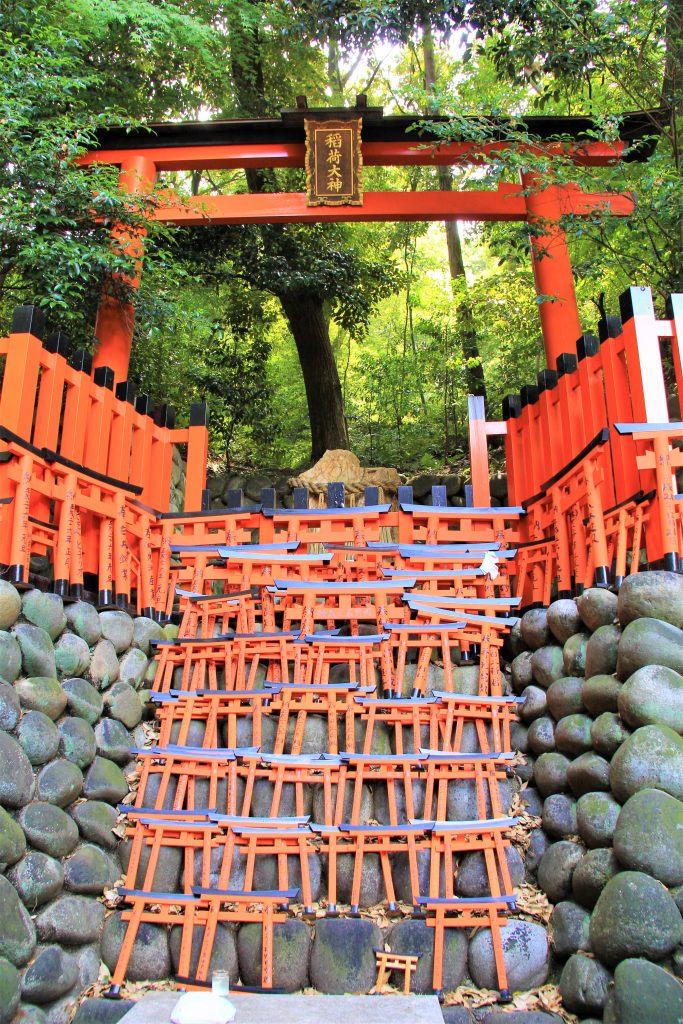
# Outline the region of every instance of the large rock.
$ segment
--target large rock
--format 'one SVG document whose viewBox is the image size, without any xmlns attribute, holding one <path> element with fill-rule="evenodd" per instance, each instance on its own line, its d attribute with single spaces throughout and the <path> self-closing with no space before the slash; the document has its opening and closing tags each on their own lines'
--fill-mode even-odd
<svg viewBox="0 0 683 1024">
<path fill-rule="evenodd" d="M 39 711 L 29 711 L 23 715 L 16 731 L 17 738 L 25 753 L 32 765 L 42 765 L 56 756 L 60 745 L 60 734 L 54 722 L 46 715 Z"/>
<path fill-rule="evenodd" d="M 61 808 L 66 807 L 78 798 L 83 786 L 83 777 L 79 768 L 70 761 L 61 758 L 49 762 L 41 770 L 37 779 L 35 795 L 37 800 L 54 804 Z"/>
<path fill-rule="evenodd" d="M 173 892 L 178 884 L 183 858 L 183 852 L 180 847 L 162 846 L 160 851 L 156 868 L 152 880 L 152 885 L 155 891 Z M 126 877 L 126 882 L 129 887 L 140 888 L 145 877 L 149 863 L 151 851 L 151 847 L 143 846 L 135 878 Z M 131 850 L 132 840 L 125 840 L 118 847 L 117 854 L 124 873 L 127 873 Z"/>
<path fill-rule="evenodd" d="M 539 755 L 555 750 L 554 733 L 554 720 L 549 716 L 543 716 L 535 720 L 530 724 L 527 735 L 527 743 L 529 748 L 534 754 Z"/>
<path fill-rule="evenodd" d="M 415 971 L 411 977 L 411 993 L 424 994 L 433 992 L 434 938 L 434 928 L 429 928 L 424 920 L 406 918 L 396 923 L 391 929 L 386 938 L 386 942 L 393 953 L 404 955 L 416 955 L 420 957 Z M 467 935 L 462 929 L 448 929 L 444 935 L 443 978 L 443 990 L 451 991 L 457 988 L 462 982 L 466 972 L 468 947 Z M 402 985 L 403 977 L 394 976 L 394 982 Z"/>
<path fill-rule="evenodd" d="M 30 761 L 17 741 L 4 732 L 0 730 L 0 805 L 11 808 L 18 808 L 24 806 L 31 798 L 34 787 L 34 779 Z"/>
<path fill-rule="evenodd" d="M 373 906 L 381 901 L 384 891 L 384 886 L 379 854 L 366 853 L 363 859 L 363 863 L 359 896 L 359 906 L 365 908 Z M 351 853 L 338 855 L 337 860 L 337 892 L 339 902 L 351 904 L 355 862 L 355 856 Z"/>
<path fill-rule="evenodd" d="M 13 585 L 5 580 L 0 580 L 0 630 L 7 630 L 15 623 L 21 611 L 21 598 L 19 593 Z"/>
<path fill-rule="evenodd" d="M 584 705 L 589 714 L 596 717 L 605 712 L 617 712 L 617 703 L 622 684 L 613 674 L 598 674 L 586 679 L 582 684 L 581 693 Z"/>
<path fill-rule="evenodd" d="M 579 835 L 589 848 L 610 847 L 621 808 L 611 795 L 605 792 L 589 792 L 580 797 L 577 804 L 577 823 Z"/>
<path fill-rule="evenodd" d="M 577 865 L 581 860 L 585 852 L 585 848 L 577 843 L 568 841 L 561 841 L 551 845 L 544 854 L 538 868 L 538 885 L 546 894 L 553 903 L 558 903 L 569 898 L 572 890 L 572 876 Z"/>
<path fill-rule="evenodd" d="M 65 612 L 69 628 L 87 643 L 90 648 L 98 642 L 102 635 L 101 625 L 98 613 L 92 604 L 83 601 L 79 601 L 65 606 Z"/>
<path fill-rule="evenodd" d="M 576 803 L 573 799 L 563 794 L 552 794 L 544 801 L 542 814 L 543 828 L 548 835 L 555 839 L 563 839 L 577 834 L 577 826 Z"/>
<path fill-rule="evenodd" d="M 591 739 L 595 752 L 605 758 L 610 759 L 631 733 L 623 723 L 619 715 L 613 712 L 604 712 L 596 718 L 591 727 Z"/>
<path fill-rule="evenodd" d="M 30 917 L 20 900 L 16 890 L 4 876 L 0 875 L 0 957 L 10 961 L 16 967 L 20 967 L 27 963 L 31 956 L 36 945 L 36 930 Z"/>
<path fill-rule="evenodd" d="M 668 667 L 656 665 L 648 665 L 639 669 L 626 680 L 618 696 L 618 710 L 623 720 L 633 728 L 650 724 L 665 725 L 683 735 L 683 676 Z"/>
<path fill-rule="evenodd" d="M 148 664 L 148 660 L 141 650 L 136 648 L 132 648 L 126 652 L 120 660 L 119 667 L 119 679 L 121 683 L 126 683 L 135 689 L 139 689 L 144 680 L 146 671 Z"/>
<path fill-rule="evenodd" d="M 55 942 L 69 946 L 98 941 L 101 933 L 105 914 L 103 905 L 95 900 L 81 896 L 63 895 L 48 906 L 35 919 L 36 928 L 39 938 L 44 942 Z"/>
<path fill-rule="evenodd" d="M 8 877 L 19 894 L 22 901 L 30 911 L 34 911 L 38 907 L 58 895 L 63 886 L 64 878 L 64 872 L 61 863 L 57 860 L 39 851 L 29 851 L 23 859 L 9 872 Z"/>
<path fill-rule="evenodd" d="M 166 979 L 171 974 L 171 964 L 168 935 L 165 929 L 161 926 L 143 922 L 139 927 L 131 955 L 126 977 L 132 981 L 154 981 Z M 102 935 L 101 949 L 102 959 L 110 971 L 114 971 L 127 926 L 120 912 L 115 912 L 106 919 Z"/>
<path fill-rule="evenodd" d="M 121 721 L 110 718 L 103 718 L 95 727 L 95 734 L 97 745 L 97 753 L 121 765 L 127 763 L 131 758 L 132 736 Z M 188 740 L 188 745 L 192 745 Z"/>
<path fill-rule="evenodd" d="M 96 756 L 86 774 L 83 792 L 87 799 L 94 800 L 103 800 L 114 804 L 122 800 L 128 794 L 128 785 L 121 769 L 114 762 L 102 757 Z"/>
<path fill-rule="evenodd" d="M 111 1000 L 106 998 L 90 997 L 78 1006 L 72 1024 L 116 1024 L 136 1005 L 135 1001 L 126 999 Z"/>
<path fill-rule="evenodd" d="M 53 857 L 65 857 L 74 849 L 78 841 L 78 829 L 74 821 L 61 808 L 45 802 L 34 802 L 22 809 L 18 816 L 19 822 L 27 838 L 33 847 Z"/>
<path fill-rule="evenodd" d="M 683 921 L 672 897 L 660 882 L 641 872 L 624 871 L 608 881 L 595 906 L 590 922 L 590 940 L 592 949 L 605 965 L 612 966 L 627 958 L 636 957 L 659 960 L 671 953 L 683 939 Z"/>
<path fill-rule="evenodd" d="M 608 625 L 599 627 L 588 640 L 586 647 L 585 674 L 587 678 L 598 675 L 608 675 L 616 671 L 619 640 L 621 636 L 621 631 L 617 625 Z"/>
<path fill-rule="evenodd" d="M 89 671 L 89 677 L 94 686 L 101 690 L 110 686 L 119 679 L 119 664 L 114 645 L 107 639 L 101 639 L 96 645 L 92 653 Z"/>
<path fill-rule="evenodd" d="M 548 688 L 547 695 L 548 708 L 553 716 L 558 721 L 569 715 L 580 713 L 585 710 L 582 697 L 583 678 L 574 676 L 565 676 L 556 681 Z"/>
<path fill-rule="evenodd" d="M 22 599 L 22 611 L 25 618 L 30 622 L 46 631 L 54 642 L 67 625 L 62 598 L 55 594 L 47 593 L 35 589 L 25 592 Z"/>
<path fill-rule="evenodd" d="M 30 677 L 17 680 L 15 684 L 15 690 L 24 709 L 40 711 L 51 719 L 56 720 L 66 708 L 67 698 L 58 680 L 48 677 Z"/>
<path fill-rule="evenodd" d="M 534 770 L 534 780 L 539 791 L 545 798 L 552 793 L 565 792 L 568 788 L 568 772 L 570 760 L 561 753 L 547 752 L 538 757 Z"/>
<path fill-rule="evenodd" d="M 118 682 L 105 692 L 104 699 L 105 703 L 108 707 L 110 716 L 123 723 L 126 728 L 132 729 L 142 720 L 142 705 L 139 694 L 128 683 Z"/>
<path fill-rule="evenodd" d="M 594 631 L 604 625 L 612 623 L 617 615 L 617 596 L 609 591 L 601 588 L 590 588 L 575 600 L 582 620 L 589 630 Z"/>
<path fill-rule="evenodd" d="M 19 974 L 14 965 L 4 957 L 0 957 L 0 1024 L 10 1024 L 19 1005 L 21 991 Z"/>
<path fill-rule="evenodd" d="M 565 675 L 562 649 L 554 645 L 540 648 L 533 653 L 531 660 L 533 678 L 539 686 L 546 688 L 553 682 Z"/>
<path fill-rule="evenodd" d="M 238 965 L 235 931 L 234 925 L 218 923 L 217 929 L 209 964 L 208 975 L 210 979 L 212 974 L 216 970 L 227 971 L 231 985 L 236 983 L 240 975 Z M 182 927 L 176 926 L 171 929 L 169 941 L 171 959 L 174 973 L 178 974 L 181 950 Z M 192 941 L 189 976 L 195 977 L 197 973 L 199 957 L 202 944 L 203 932 L 195 928 Z M 254 984 L 261 985 L 260 963 L 258 969 L 258 981 Z"/>
<path fill-rule="evenodd" d="M 614 832 L 614 851 L 624 867 L 648 873 L 670 888 L 683 883 L 683 803 L 666 793 L 656 789 L 644 789 L 631 796 L 619 813 Z"/>
<path fill-rule="evenodd" d="M 533 679 L 533 673 L 532 664 L 533 652 L 529 651 L 523 651 L 514 658 L 511 664 L 511 678 L 513 689 L 516 694 L 521 694 L 526 687 L 532 683 Z"/>
<path fill-rule="evenodd" d="M 1 679 L 0 680 L 0 729 L 10 732 L 14 730 L 19 720 L 21 712 L 21 707 L 19 698 L 13 686 Z"/>
<path fill-rule="evenodd" d="M 683 1018 L 683 985 L 659 966 L 642 959 L 625 959 L 617 966 L 614 975 L 614 984 L 604 1008 L 603 1024 L 679 1024 Z"/>
<path fill-rule="evenodd" d="M 48 1024 L 48 1019 L 45 1011 L 41 1008 L 33 1004 L 24 1003 L 19 1006 L 18 1011 L 12 1020 L 12 1024 Z"/>
<path fill-rule="evenodd" d="M 118 814 L 114 807 L 102 801 L 85 800 L 75 805 L 70 812 L 77 824 L 83 838 L 112 850 L 116 848 L 119 839 L 112 831 L 118 819 Z"/>
<path fill-rule="evenodd" d="M 10 683 L 14 682 L 20 676 L 22 665 L 22 657 L 21 648 L 16 638 L 8 632 L 0 631 L 0 677 Z"/>
<path fill-rule="evenodd" d="M 487 896 L 491 895 L 488 874 L 484 854 L 479 851 L 463 855 L 458 866 L 457 893 L 462 896 L 467 897 Z M 515 847 L 511 846 L 505 850 L 506 858 L 513 888 L 523 883 L 524 879 L 524 861 Z M 502 886 L 502 876 L 498 872 L 499 881 Z"/>
<path fill-rule="evenodd" d="M 132 646 L 134 637 L 134 622 L 126 612 L 117 610 L 108 610 L 99 613 L 103 637 L 113 643 L 117 654 L 122 654 Z"/>
<path fill-rule="evenodd" d="M 610 783 L 615 796 L 623 803 L 635 792 L 648 788 L 660 789 L 679 799 L 683 799 L 683 738 L 666 726 L 649 725 L 636 730 L 620 747 L 612 759 L 610 770 Z"/>
<path fill-rule="evenodd" d="M 623 626 L 641 617 L 649 617 L 666 621 L 679 628 L 683 628 L 683 577 L 676 573 L 665 571 L 651 571 L 629 576 L 625 579 L 619 591 L 617 612 L 619 620 Z"/>
<path fill-rule="evenodd" d="M 559 599 L 550 605 L 547 612 L 547 623 L 554 638 L 562 646 L 573 635 L 581 631 L 581 620 L 577 604 L 573 599 Z"/>
<path fill-rule="evenodd" d="M 591 909 L 595 906 L 600 894 L 609 880 L 619 872 L 620 866 L 612 849 L 604 848 L 595 848 L 587 851 L 584 857 L 575 867 L 572 878 L 572 892 L 574 899 L 584 907 Z"/>
<path fill-rule="evenodd" d="M 54 1001 L 64 995 L 75 985 L 78 975 L 76 960 L 57 945 L 50 945 L 38 949 L 32 962 L 24 973 L 21 986 L 23 1000 L 40 1005 Z"/>
<path fill-rule="evenodd" d="M 525 853 L 525 865 L 528 876 L 533 880 L 535 880 L 539 864 L 550 845 L 550 841 L 541 827 L 531 830 L 529 845 Z"/>
<path fill-rule="evenodd" d="M 101 895 L 104 889 L 113 885 L 119 877 L 119 871 L 118 866 L 113 859 L 95 845 L 86 844 L 77 849 L 64 863 L 65 877 L 65 889 L 80 894 Z"/>
<path fill-rule="evenodd" d="M 14 634 L 21 650 L 22 666 L 25 676 L 41 676 L 56 677 L 56 663 L 52 639 L 47 631 L 37 626 L 26 623 L 18 623 L 14 628 Z"/>
<path fill-rule="evenodd" d="M 683 675 L 683 630 L 662 620 L 651 618 L 641 618 L 629 623 L 624 630 L 619 645 L 617 667 L 617 673 L 621 679 L 626 679 L 639 669 L 647 665 L 664 665 Z"/>
<path fill-rule="evenodd" d="M 575 757 L 592 749 L 590 733 L 592 722 L 591 718 L 582 714 L 570 714 L 559 720 L 556 726 L 554 737 L 557 750 L 571 757 Z"/>
<path fill-rule="evenodd" d="M 565 1008 L 584 1017 L 590 1013 L 600 1014 L 606 1000 L 612 975 L 604 966 L 594 959 L 577 954 L 570 957 L 561 974 L 559 988 Z"/>
<path fill-rule="evenodd" d="M 519 714 L 524 722 L 530 722 L 544 715 L 547 709 L 546 691 L 540 687 L 534 685 L 530 685 L 524 689 L 521 695 L 524 699 L 519 706 Z"/>
<path fill-rule="evenodd" d="M 103 700 L 98 690 L 84 679 L 75 677 L 65 679 L 62 683 L 62 687 L 65 694 L 70 714 L 82 718 L 91 725 L 95 724 L 101 716 L 103 709 Z"/>
<path fill-rule="evenodd" d="M 4 808 L 0 807 L 0 865 L 11 866 L 22 858 L 26 849 L 26 841 L 22 830 L 15 820 Z"/>
<path fill-rule="evenodd" d="M 586 649 L 589 638 L 588 634 L 582 633 L 578 633 L 568 639 L 563 648 L 563 659 L 565 674 L 568 677 L 582 676 L 585 674 L 586 660 Z"/>
<path fill-rule="evenodd" d="M 58 727 L 60 736 L 60 751 L 65 758 L 75 764 L 82 770 L 88 767 L 94 759 L 96 754 L 96 743 L 95 734 L 92 727 L 85 719 L 73 717 L 66 717 L 60 722 Z"/>
<path fill-rule="evenodd" d="M 152 643 L 164 638 L 163 629 L 158 623 L 151 619 L 144 617 L 136 617 L 133 623 L 133 645 L 142 651 L 145 656 L 149 656 L 153 652 Z"/>
<path fill-rule="evenodd" d="M 568 779 L 571 790 L 577 797 L 590 792 L 609 790 L 609 762 L 594 752 L 590 751 L 582 754 L 571 762 L 568 771 Z"/>
<path fill-rule="evenodd" d="M 551 942 L 556 956 L 564 959 L 580 950 L 588 950 L 590 946 L 589 937 L 589 928 L 590 914 L 582 907 L 572 901 L 567 900 L 558 903 L 551 914 L 550 923 Z"/>
<path fill-rule="evenodd" d="M 549 950 L 546 930 L 540 925 L 511 917 L 501 932 L 504 959 L 510 991 L 523 991 L 545 984 L 549 969 Z M 470 942 L 468 955 L 469 973 L 476 985 L 489 989 L 497 988 L 498 984 L 493 945 L 490 929 L 484 928 L 476 932 Z"/>
<path fill-rule="evenodd" d="M 274 987 L 281 988 L 286 992 L 301 991 L 309 985 L 308 967 L 311 945 L 311 933 L 304 921 L 291 919 L 274 925 L 273 934 L 272 966 Z M 239 975 L 245 985 L 261 986 L 262 952 L 262 927 L 258 924 L 245 924 L 240 927 L 237 938 L 237 954 L 239 958 Z"/>
<path fill-rule="evenodd" d="M 90 664 L 90 651 L 86 641 L 72 633 L 64 632 L 55 645 L 55 657 L 57 669 L 61 676 L 80 677 L 86 672 Z"/>
<path fill-rule="evenodd" d="M 310 977 L 312 985 L 322 993 L 335 994 L 366 992 L 374 985 L 376 974 L 376 960 L 374 950 L 382 947 L 382 934 L 377 925 L 366 919 L 340 918 L 336 919 L 322 919 L 317 922 L 310 960 Z"/>
</svg>

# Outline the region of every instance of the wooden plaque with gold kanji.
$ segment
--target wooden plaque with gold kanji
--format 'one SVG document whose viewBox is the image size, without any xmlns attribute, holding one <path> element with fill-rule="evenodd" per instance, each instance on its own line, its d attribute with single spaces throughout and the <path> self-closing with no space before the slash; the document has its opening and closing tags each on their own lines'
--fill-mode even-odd
<svg viewBox="0 0 683 1024">
<path fill-rule="evenodd" d="M 362 168 L 361 145 L 361 134 L 362 118 L 322 121 L 309 118 L 305 119 L 306 151 L 307 206 L 326 205 L 332 206 L 351 205 L 363 205 L 361 173 Z"/>
</svg>

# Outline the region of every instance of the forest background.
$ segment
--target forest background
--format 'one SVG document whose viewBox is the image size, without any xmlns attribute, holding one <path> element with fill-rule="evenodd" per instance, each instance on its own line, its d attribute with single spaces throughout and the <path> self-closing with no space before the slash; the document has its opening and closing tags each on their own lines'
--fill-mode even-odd
<svg viewBox="0 0 683 1024">
<path fill-rule="evenodd" d="M 522 118 L 531 114 L 592 115 L 596 138 L 616 138 L 623 111 L 647 111 L 657 146 L 647 160 L 588 170 L 532 158 L 539 180 L 574 181 L 591 190 L 635 191 L 638 200 L 634 215 L 626 221 L 598 214 L 566 223 L 583 328 L 594 332 L 601 315 L 618 312 L 617 295 L 630 284 L 650 284 L 661 314 L 667 294 L 683 290 L 683 0 L 400 0 L 388 4 L 369 0 L 255 0 L 0 0 L 0 332 L 8 329 L 13 306 L 30 301 L 45 307 L 50 327 L 68 332 L 74 346 L 92 348 L 96 306 L 105 286 L 129 298 L 130 257 L 111 243 L 112 224 L 131 230 L 147 227 L 141 287 L 135 294 L 136 322 L 130 377 L 140 391 L 171 402 L 182 416 L 193 400 L 209 402 L 213 457 L 234 466 L 299 467 L 328 447 L 350 447 L 364 462 L 408 469 L 458 463 L 466 444 L 467 391 L 485 394 L 490 418 L 498 418 L 502 396 L 534 380 L 544 361 L 526 225 L 377 224 L 177 229 L 148 223 L 147 214 L 160 195 L 133 202 L 119 190 L 117 173 L 107 168 L 81 170 L 74 162 L 106 125 L 144 126 L 166 120 L 277 116 L 305 93 L 310 106 L 352 105 L 360 92 L 387 114 L 449 115 L 442 136 L 486 143 L 503 122 L 508 141 L 530 141 Z M 530 167 L 531 157 L 511 147 L 484 168 L 368 168 L 366 189 L 490 188 Z M 157 190 L 174 189 L 179 195 L 302 189 L 302 171 L 220 172 L 161 175 Z M 322 384 L 310 367 L 321 358 L 326 367 Z"/>
</svg>

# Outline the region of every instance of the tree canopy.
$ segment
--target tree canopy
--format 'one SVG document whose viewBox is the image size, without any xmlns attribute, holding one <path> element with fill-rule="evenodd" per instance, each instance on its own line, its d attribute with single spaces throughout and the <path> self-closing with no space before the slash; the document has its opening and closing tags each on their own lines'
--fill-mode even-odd
<svg viewBox="0 0 683 1024">
<path fill-rule="evenodd" d="M 312 105 L 350 103 L 361 91 L 388 113 L 447 114 L 441 137 L 485 142 L 504 125 L 510 140 L 532 141 L 523 120 L 529 114 L 585 114 L 594 118 L 596 138 L 614 138 L 623 111 L 649 111 L 656 145 L 648 159 L 598 169 L 529 157 L 528 147 L 499 151 L 487 167 L 455 168 L 449 178 L 430 168 L 366 168 L 367 189 L 481 188 L 516 176 L 532 164 L 540 179 L 637 194 L 636 212 L 626 220 L 601 216 L 566 219 L 582 323 L 590 330 L 628 284 L 650 284 L 660 304 L 672 290 L 683 290 L 683 0 L 397 0 L 277 0 L 268 6 L 251 0 L 60 0 L 36 5 L 0 0 L 0 320 L 5 327 L 16 304 L 36 301 L 80 345 L 92 345 L 96 309 L 103 288 L 113 288 L 137 307 L 131 377 L 139 388 L 169 400 L 183 413 L 199 398 L 209 401 L 214 455 L 234 463 L 297 466 L 326 446 L 348 443 L 363 460 L 408 468 L 456 461 L 466 442 L 466 395 L 480 377 L 494 418 L 502 395 L 533 378 L 544 362 L 525 224 L 478 225 L 447 236 L 443 225 L 407 224 L 171 229 L 148 219 L 159 192 L 138 201 L 122 192 L 113 169 L 76 165 L 104 125 L 152 126 L 156 121 L 275 115 L 303 92 Z M 157 187 L 184 195 L 228 191 L 300 190 L 303 176 L 299 171 L 209 172 L 198 174 L 165 173 Z M 146 229 L 141 286 L 133 290 L 134 256 L 111 235 L 116 224 L 119 234 Z"/>
</svg>

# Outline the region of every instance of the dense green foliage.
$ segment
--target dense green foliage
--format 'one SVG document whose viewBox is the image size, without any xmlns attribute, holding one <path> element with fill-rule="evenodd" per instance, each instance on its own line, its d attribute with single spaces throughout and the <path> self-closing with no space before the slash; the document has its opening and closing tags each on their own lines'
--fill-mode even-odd
<svg viewBox="0 0 683 1024">
<path fill-rule="evenodd" d="M 51 326 L 65 328 L 79 344 L 89 344 L 101 288 L 113 288 L 137 304 L 132 377 L 140 389 L 172 401 L 182 416 L 191 401 L 206 398 L 210 405 L 214 454 L 239 463 L 296 465 L 311 454 L 307 404 L 292 318 L 302 296 L 312 297 L 322 310 L 341 385 L 350 446 L 367 462 L 427 466 L 457 458 L 465 442 L 468 342 L 474 336 L 483 363 L 490 415 L 497 417 L 501 396 L 534 378 L 543 361 L 526 228 L 518 224 L 468 226 L 460 231 L 466 275 L 451 279 L 443 225 L 377 225 L 171 230 L 147 223 L 146 214 L 159 197 L 131 202 L 108 167 L 80 168 L 75 162 L 103 124 L 143 124 L 165 119 L 274 115 L 305 92 L 311 104 L 351 102 L 358 91 L 389 112 L 441 111 L 451 116 L 443 136 L 487 143 L 505 116 L 508 139 L 533 143 L 520 121 L 527 114 L 590 114 L 596 122 L 596 137 L 615 138 L 623 110 L 651 110 L 657 145 L 648 161 L 584 169 L 558 157 L 551 165 L 521 149 L 500 151 L 487 168 L 456 168 L 452 187 L 489 188 L 533 165 L 539 176 L 609 191 L 634 190 L 639 200 L 629 221 L 603 216 L 566 220 L 583 324 L 593 330 L 604 311 L 615 312 L 618 293 L 631 283 L 650 283 L 660 304 L 671 290 L 683 290 L 683 177 L 681 172 L 683 81 L 683 0 L 507 0 L 399 0 L 304 0 L 263 4 L 247 0 L 59 0 L 36 7 L 0 0 L 0 326 L 7 326 L 14 304 L 34 300 L 48 309 Z M 201 175 L 165 174 L 158 187 L 187 195 L 224 191 L 299 189 L 300 172 L 212 172 Z M 434 170 L 368 168 L 366 189 L 442 188 Z M 134 295 L 128 283 L 136 268 L 124 242 L 142 224 L 148 225 L 140 289 Z M 436 78 L 430 83 L 424 64 L 426 37 L 433 39 Z M 119 225 L 118 244 L 110 239 L 113 224 Z"/>
</svg>

